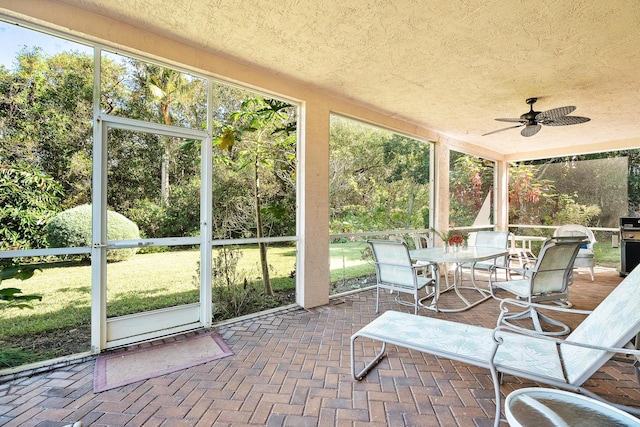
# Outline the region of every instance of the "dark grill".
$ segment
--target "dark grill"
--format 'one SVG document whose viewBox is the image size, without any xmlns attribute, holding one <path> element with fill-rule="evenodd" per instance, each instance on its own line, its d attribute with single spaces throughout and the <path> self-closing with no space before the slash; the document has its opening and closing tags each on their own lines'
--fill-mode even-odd
<svg viewBox="0 0 640 427">
<path fill-rule="evenodd" d="M 640 262 L 640 217 L 620 217 L 620 224 L 620 275 L 628 275 Z"/>
</svg>

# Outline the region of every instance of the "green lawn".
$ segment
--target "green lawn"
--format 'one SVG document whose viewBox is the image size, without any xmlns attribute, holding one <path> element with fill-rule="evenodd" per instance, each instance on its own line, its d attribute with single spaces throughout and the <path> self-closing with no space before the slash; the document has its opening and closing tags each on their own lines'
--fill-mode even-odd
<svg viewBox="0 0 640 427">
<path fill-rule="evenodd" d="M 620 248 L 613 248 L 610 242 L 597 242 L 594 246 L 594 250 L 596 265 L 603 267 L 618 268 L 620 267 Z"/>
<path fill-rule="evenodd" d="M 107 316 L 116 316 L 198 301 L 199 296 L 198 279 L 199 252 L 195 250 L 187 250 L 144 254 L 138 254 L 129 260 L 116 263 L 109 263 L 107 267 Z M 16 308 L 0 311 L 0 339 L 60 328 L 69 328 L 79 324 L 88 324 L 90 320 L 91 286 L 91 267 L 87 263 L 57 262 L 42 265 L 32 278 L 24 281 L 14 280 L 3 281 L 3 286 L 20 288 L 24 294 L 42 294 L 42 301 L 33 303 L 34 310 Z M 295 268 L 295 250 L 290 247 L 270 247 L 268 252 L 272 284 L 275 291 L 291 289 L 295 286 L 291 273 Z M 242 248 L 243 255 L 238 264 L 237 270 L 250 280 L 260 280 L 257 247 Z"/>
<path fill-rule="evenodd" d="M 333 282 L 368 275 L 375 274 L 375 270 L 367 242 L 346 242 L 344 243 L 334 243 L 330 244 L 330 281 Z"/>
<path fill-rule="evenodd" d="M 176 251 L 144 254 L 138 254 L 129 260 L 107 265 L 107 312 L 110 317 L 198 301 L 199 296 L 198 279 L 199 252 L 195 250 Z M 88 263 L 56 262 L 42 265 L 32 278 L 24 281 L 8 280 L 3 282 L 3 286 L 20 288 L 24 294 L 38 294 L 43 296 L 42 301 L 34 303 L 34 310 L 11 309 L 0 311 L 0 339 L 45 331 L 50 329 L 71 328 L 78 324 L 90 324 L 91 282 L 91 268 Z M 374 272 L 371 262 L 362 259 L 362 250 L 367 245 L 360 243 L 331 244 L 331 280 L 334 281 Z M 295 281 L 292 274 L 295 270 L 295 249 L 291 247 L 270 247 L 268 253 L 272 284 L 275 292 L 294 289 Z M 241 272 L 240 279 L 247 277 L 254 281 L 261 281 L 258 250 L 256 246 L 242 248 L 243 254 L 236 269 Z"/>
</svg>

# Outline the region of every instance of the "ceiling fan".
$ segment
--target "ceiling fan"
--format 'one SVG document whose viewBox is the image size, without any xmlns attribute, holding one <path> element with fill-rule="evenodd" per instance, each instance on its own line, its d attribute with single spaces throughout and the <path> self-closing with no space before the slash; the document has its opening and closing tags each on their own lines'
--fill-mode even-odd
<svg viewBox="0 0 640 427">
<path fill-rule="evenodd" d="M 561 126 L 572 125 L 586 122 L 590 120 L 589 118 L 577 116 L 567 116 L 577 108 L 574 106 L 568 106 L 556 108 L 541 112 L 533 111 L 533 105 L 539 98 L 529 98 L 525 101 L 530 107 L 530 111 L 520 116 L 520 118 L 497 118 L 496 121 L 511 122 L 518 122 L 519 124 L 487 133 L 481 136 L 489 135 L 506 130 L 526 126 L 521 130 L 521 135 L 525 137 L 531 137 L 540 131 L 541 125 L 552 126 Z"/>
</svg>

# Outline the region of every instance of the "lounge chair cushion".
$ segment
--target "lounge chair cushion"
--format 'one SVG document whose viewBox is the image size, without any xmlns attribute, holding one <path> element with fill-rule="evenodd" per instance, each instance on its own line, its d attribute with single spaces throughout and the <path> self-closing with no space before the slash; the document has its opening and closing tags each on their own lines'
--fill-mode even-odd
<svg viewBox="0 0 640 427">
<path fill-rule="evenodd" d="M 596 346 L 609 347 L 622 347 L 638 332 L 640 320 L 638 316 L 640 309 L 639 287 L 640 269 L 636 267 L 628 277 L 617 286 L 603 302 L 599 304 L 593 312 L 583 320 L 577 328 L 567 337 L 565 341 L 585 343 Z M 591 349 L 561 344 L 561 354 L 565 361 L 569 383 L 580 384 L 596 372 L 601 365 L 597 360 L 606 361 L 611 355 L 602 350 Z"/>
<path fill-rule="evenodd" d="M 447 358 L 488 368 L 493 350 L 493 329 L 393 311 L 387 311 L 356 333 L 356 335 L 390 343 Z M 535 377 L 546 377 L 562 381 L 563 375 L 556 344 L 549 341 L 533 339 L 529 336 L 503 331 L 497 333 L 509 345 L 500 345 L 495 357 L 495 363 L 498 370 L 502 367 L 517 370 Z"/>
</svg>

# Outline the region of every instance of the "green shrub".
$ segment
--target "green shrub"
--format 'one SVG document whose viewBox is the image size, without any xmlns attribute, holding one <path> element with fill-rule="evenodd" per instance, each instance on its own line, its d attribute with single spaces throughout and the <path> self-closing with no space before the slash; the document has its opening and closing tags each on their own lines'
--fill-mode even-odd
<svg viewBox="0 0 640 427">
<path fill-rule="evenodd" d="M 50 247 L 73 247 L 92 246 L 92 205 L 82 205 L 77 207 L 64 211 L 54 217 L 47 226 L 47 241 Z M 107 211 L 107 240 L 127 240 L 140 238 L 140 233 L 137 225 L 126 217 L 114 211 Z M 137 248 L 108 250 L 107 261 L 114 262 L 130 259 L 137 252 Z"/>
<path fill-rule="evenodd" d="M 170 204 L 166 207 L 165 216 L 162 229 L 163 236 L 196 236 L 200 234 L 200 210 L 199 206 L 200 198 L 200 179 L 194 179 L 187 183 L 183 183 L 179 185 L 174 185 L 170 194 Z"/>
<path fill-rule="evenodd" d="M 253 274 L 239 270 L 237 265 L 242 254 L 239 248 L 223 246 L 213 260 L 212 277 L 212 313 L 216 321 L 224 320 L 249 314 L 276 307 L 280 304 L 277 300 L 264 294 L 264 285 L 249 280 L 246 276 L 256 276 L 257 272 Z"/>
<path fill-rule="evenodd" d="M 586 226 L 591 225 L 591 221 L 599 216 L 601 212 L 601 208 L 597 205 L 581 205 L 576 202 L 577 194 L 573 196 L 567 195 L 560 195 L 558 203 L 559 210 L 555 215 L 553 223 L 558 225 L 565 224 L 578 224 Z"/>
<path fill-rule="evenodd" d="M 59 211 L 60 199 L 63 194 L 61 185 L 43 171 L 25 163 L 15 164 L 7 164 L 0 162 L 0 250 L 7 249 L 30 249 L 46 247 L 46 242 L 44 238 L 46 223 Z"/>
<path fill-rule="evenodd" d="M 126 215 L 139 226 L 143 236 L 147 238 L 167 237 L 171 236 L 180 237 L 199 235 L 200 229 L 200 211 L 199 207 L 200 195 L 200 180 L 193 180 L 189 182 L 172 186 L 169 198 L 169 205 L 165 205 L 162 201 L 154 201 L 146 199 L 135 202 L 134 206 L 127 211 Z"/>
<path fill-rule="evenodd" d="M 165 213 L 166 208 L 148 199 L 144 199 L 136 202 L 134 207 L 128 210 L 127 214 L 129 218 L 137 224 L 140 228 L 141 235 L 145 238 L 153 238 L 162 237 L 162 230 Z"/>
</svg>

